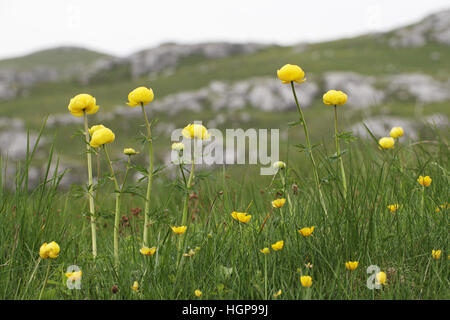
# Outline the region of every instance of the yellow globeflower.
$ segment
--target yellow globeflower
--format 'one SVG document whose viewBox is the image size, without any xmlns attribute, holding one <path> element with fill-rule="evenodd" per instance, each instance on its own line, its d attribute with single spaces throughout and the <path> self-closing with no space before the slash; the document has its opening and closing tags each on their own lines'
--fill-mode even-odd
<svg viewBox="0 0 450 320">
<path fill-rule="evenodd" d="M 303 287 L 307 287 L 307 288 L 311 287 L 312 283 L 312 279 L 311 276 L 301 276 L 300 279 L 301 283 Z"/>
<path fill-rule="evenodd" d="M 305 227 L 297 231 L 303 236 L 306 237 L 310 236 L 313 232 L 315 228 L 316 227 L 313 226 L 309 227 Z"/>
<path fill-rule="evenodd" d="M 388 205 L 387 207 L 391 212 L 395 212 L 399 209 L 399 205 L 397 204 L 390 204 L 392 205 Z"/>
<path fill-rule="evenodd" d="M 234 210 L 231 214 L 234 219 L 240 222 L 244 223 L 248 223 L 250 220 L 252 216 L 251 215 L 247 215 L 247 213 L 235 212 Z"/>
<path fill-rule="evenodd" d="M 134 282 L 131 288 L 132 288 L 133 291 L 138 292 L 139 290 L 139 285 L 138 281 L 134 281 Z"/>
<path fill-rule="evenodd" d="M 123 153 L 126 155 L 130 156 L 138 154 L 139 152 L 138 153 L 135 149 L 131 148 L 124 148 Z"/>
<path fill-rule="evenodd" d="M 89 131 L 90 136 L 92 136 L 94 132 L 100 129 L 106 128 L 104 126 L 100 124 L 101 125 L 95 125 L 90 128 Z"/>
<path fill-rule="evenodd" d="M 79 117 L 83 116 L 85 111 L 88 114 L 94 114 L 98 111 L 99 107 L 96 103 L 96 99 L 90 95 L 88 94 L 78 94 L 70 100 L 70 102 L 68 106 L 68 108 L 71 114 L 77 117 Z"/>
<path fill-rule="evenodd" d="M 177 151 L 183 151 L 184 149 L 184 144 L 181 142 L 175 142 L 177 143 L 173 143 L 171 146 L 171 149 Z"/>
<path fill-rule="evenodd" d="M 385 272 L 380 272 L 376 274 L 376 279 L 379 284 L 385 285 L 386 283 L 387 277 Z"/>
<path fill-rule="evenodd" d="M 424 176 L 418 176 L 420 177 L 416 180 L 420 183 L 419 184 L 425 187 L 427 187 L 431 185 L 432 179 L 428 176 L 422 177 Z"/>
<path fill-rule="evenodd" d="M 96 148 L 102 145 L 113 142 L 115 140 L 115 136 L 113 132 L 109 128 L 105 128 L 107 127 L 96 130 L 93 134 L 90 142 L 90 146 Z"/>
<path fill-rule="evenodd" d="M 389 149 L 394 148 L 395 140 L 391 137 L 384 137 L 379 140 L 379 146 L 383 149 Z"/>
<path fill-rule="evenodd" d="M 58 244 L 54 241 L 53 241 L 49 243 L 44 243 L 40 248 L 39 253 L 41 258 L 44 259 L 50 258 L 54 259 L 58 257 L 60 250 L 60 248 Z"/>
<path fill-rule="evenodd" d="M 267 248 L 260 249 L 260 252 L 264 254 L 269 254 L 270 253 L 270 249 L 266 247 Z"/>
<path fill-rule="evenodd" d="M 283 207 L 286 201 L 286 199 L 284 198 L 280 198 L 282 199 L 277 199 L 273 201 L 272 202 L 272 206 L 275 208 L 279 208 Z"/>
<path fill-rule="evenodd" d="M 282 290 L 281 289 L 279 290 L 274 294 L 273 293 L 273 297 L 277 297 L 281 295 L 282 294 Z"/>
<path fill-rule="evenodd" d="M 293 82 L 301 83 L 305 81 L 305 74 L 303 70 L 297 65 L 285 64 L 282 68 L 277 71 L 277 75 L 280 80 L 285 84 Z"/>
<path fill-rule="evenodd" d="M 147 256 L 151 256 L 155 254 L 156 250 L 157 250 L 156 247 L 149 248 L 147 247 L 143 247 L 140 249 L 140 253 Z"/>
<path fill-rule="evenodd" d="M 202 291 L 201 291 L 198 289 L 194 291 L 194 293 L 197 297 L 201 297 L 202 295 Z"/>
<path fill-rule="evenodd" d="M 352 271 L 356 270 L 358 266 L 359 262 L 357 261 L 347 261 L 349 262 L 345 262 L 346 269 Z"/>
<path fill-rule="evenodd" d="M 390 136 L 393 138 L 398 138 L 403 136 L 404 132 L 402 127 L 393 127 L 390 132 Z"/>
<path fill-rule="evenodd" d="M 207 130 L 203 125 L 199 124 L 188 124 L 182 131 L 182 135 L 187 138 L 189 139 L 193 139 L 195 138 L 200 139 L 202 140 L 207 139 L 211 136 L 210 135 Z"/>
<path fill-rule="evenodd" d="M 174 226 L 170 228 L 172 229 L 172 231 L 176 234 L 184 234 L 186 232 L 187 226 L 180 226 L 178 227 Z"/>
<path fill-rule="evenodd" d="M 324 104 L 329 105 L 343 105 L 346 103 L 347 99 L 347 94 L 341 91 L 331 90 L 328 91 L 328 92 L 323 95 L 323 100 Z"/>
<path fill-rule="evenodd" d="M 274 251 L 278 251 L 282 249 L 284 245 L 284 241 L 282 240 L 277 242 L 271 246 Z"/>
<path fill-rule="evenodd" d="M 151 88 L 142 87 L 138 87 L 129 93 L 128 98 L 129 102 L 127 104 L 131 107 L 135 107 L 141 105 L 145 105 L 153 101 L 154 97 L 154 94 Z"/>
<path fill-rule="evenodd" d="M 441 250 L 434 250 L 433 248 L 432 253 L 433 260 L 434 259 L 440 259 L 441 254 Z"/>
<path fill-rule="evenodd" d="M 65 276 L 71 280 L 74 281 L 81 279 L 82 275 L 82 271 L 76 271 L 78 272 L 65 273 Z"/>
</svg>

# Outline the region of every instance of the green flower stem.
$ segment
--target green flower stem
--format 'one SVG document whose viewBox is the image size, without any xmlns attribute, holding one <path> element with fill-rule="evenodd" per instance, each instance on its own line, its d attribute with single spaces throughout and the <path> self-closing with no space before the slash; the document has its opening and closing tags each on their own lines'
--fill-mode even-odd
<svg viewBox="0 0 450 320">
<path fill-rule="evenodd" d="M 43 283 L 42 290 L 41 288 L 40 294 L 38 300 L 41 300 L 41 298 L 43 294 L 45 288 L 48 281 L 49 273 L 51 265 L 51 259 L 48 259 L 48 263 L 45 279 Z"/>
<path fill-rule="evenodd" d="M 282 171 L 286 170 L 286 176 L 282 173 L 284 172 L 280 172 L 280 175 L 283 187 L 283 191 L 287 199 L 288 204 L 289 208 L 290 215 L 292 216 L 293 214 L 293 208 L 289 192 L 288 193 L 286 184 L 287 174 L 287 169 L 283 169 Z"/>
<path fill-rule="evenodd" d="M 268 283 L 267 266 L 267 254 L 264 254 L 265 266 L 264 284 L 265 290 L 265 300 L 268 300 L 268 288 L 267 283 Z"/>
<path fill-rule="evenodd" d="M 303 126 L 308 149 L 307 151 L 308 153 L 313 166 L 314 177 L 317 189 L 318 189 L 319 197 L 321 205 L 326 217 L 328 217 L 327 208 L 326 208 L 322 192 L 319 178 L 315 161 L 312 150 L 312 147 L 310 142 L 308 129 L 307 126 L 301 107 L 300 107 L 293 82 L 291 82 L 291 86 L 294 97 L 299 114 L 300 120 Z"/>
<path fill-rule="evenodd" d="M 343 162 L 341 155 L 339 140 L 338 133 L 337 109 L 337 108 L 336 104 L 334 107 L 334 116 L 335 132 L 336 152 L 338 158 L 340 163 L 341 177 L 342 175 L 343 192 L 344 198 L 346 201 L 347 197 L 347 188 L 346 177 Z"/>
<path fill-rule="evenodd" d="M 97 256 L 96 225 L 96 220 L 94 203 L 93 190 L 92 162 L 91 149 L 89 143 L 90 138 L 89 131 L 87 115 L 84 110 L 84 127 L 86 143 L 87 158 L 88 172 L 88 179 L 89 181 L 88 188 L 89 208 L 91 225 L 92 245 L 92 251 L 94 258 Z"/>
<path fill-rule="evenodd" d="M 144 117 L 147 130 L 147 140 L 149 144 L 149 160 L 148 177 L 148 181 L 145 206 L 144 213 L 145 218 L 144 219 L 143 244 L 144 247 L 148 246 L 148 240 L 149 218 L 150 202 L 151 198 L 153 171 L 153 150 L 151 132 L 151 126 L 148 120 L 148 118 L 143 105 L 142 103 L 141 106 Z"/>
<path fill-rule="evenodd" d="M 120 206 L 121 190 L 117 181 L 110 157 L 105 144 L 103 145 L 104 149 L 108 162 L 112 178 L 114 182 L 115 188 L 115 209 L 114 232 L 114 253 L 115 267 L 117 268 L 119 265 L 119 233 L 120 211 Z"/>
</svg>

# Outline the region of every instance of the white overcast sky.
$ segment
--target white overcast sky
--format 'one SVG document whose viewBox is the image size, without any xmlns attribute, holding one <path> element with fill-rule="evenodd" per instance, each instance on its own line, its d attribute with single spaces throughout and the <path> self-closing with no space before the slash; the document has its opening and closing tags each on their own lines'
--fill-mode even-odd
<svg viewBox="0 0 450 320">
<path fill-rule="evenodd" d="M 244 42 L 249 41 L 290 44 L 306 41 L 312 42 L 356 35 L 368 32 L 388 30 L 394 27 L 414 22 L 428 14 L 450 8 L 450 1 L 446 0 L 315 0 L 179 0 L 175 1 L 163 0 L 108 0 L 0 0 L 0 58 L 15 56 L 46 48 L 64 45 L 77 45 L 121 56 L 168 41 L 187 43 L 210 41 L 227 41 Z"/>
</svg>

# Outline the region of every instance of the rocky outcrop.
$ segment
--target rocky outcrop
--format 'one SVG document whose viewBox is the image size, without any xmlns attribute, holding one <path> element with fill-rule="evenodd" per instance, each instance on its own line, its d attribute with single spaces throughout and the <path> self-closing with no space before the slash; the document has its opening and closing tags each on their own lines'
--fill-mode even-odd
<svg viewBox="0 0 450 320">
<path fill-rule="evenodd" d="M 389 44 L 394 47 L 415 47 L 422 46 L 429 42 L 437 42 L 446 45 L 450 45 L 450 10 L 446 10 L 427 17 L 420 22 L 416 24 L 399 29 L 393 32 L 393 34 L 389 41 Z"/>
</svg>

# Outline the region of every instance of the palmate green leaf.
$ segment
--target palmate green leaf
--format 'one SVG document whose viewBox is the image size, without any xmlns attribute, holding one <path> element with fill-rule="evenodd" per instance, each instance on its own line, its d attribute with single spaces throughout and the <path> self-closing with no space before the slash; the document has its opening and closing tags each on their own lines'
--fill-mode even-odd
<svg viewBox="0 0 450 320">
<path fill-rule="evenodd" d="M 337 137 L 341 140 L 342 140 L 347 143 L 350 143 L 357 140 L 357 136 L 356 138 L 351 131 L 346 131 L 348 132 L 343 132 L 338 134 Z"/>
<path fill-rule="evenodd" d="M 349 150 L 345 149 L 341 151 L 339 155 L 336 152 L 332 155 L 328 157 L 330 160 L 334 161 L 336 160 L 341 156 L 348 152 L 348 151 Z"/>
</svg>

